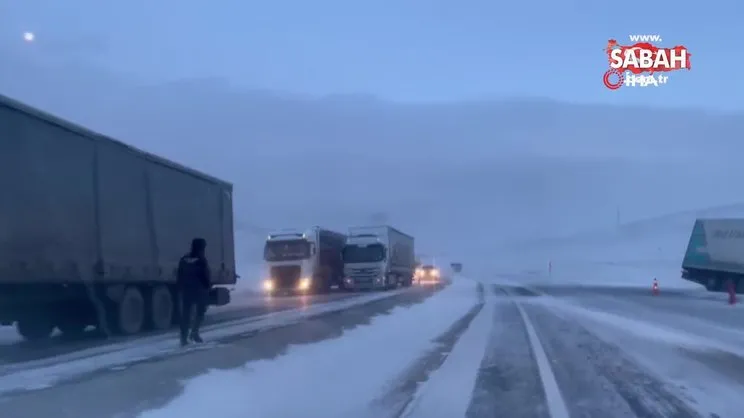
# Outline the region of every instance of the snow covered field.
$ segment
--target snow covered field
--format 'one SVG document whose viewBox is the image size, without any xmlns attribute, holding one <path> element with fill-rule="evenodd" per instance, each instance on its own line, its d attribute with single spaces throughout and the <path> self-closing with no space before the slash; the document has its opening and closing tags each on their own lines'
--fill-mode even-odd
<svg viewBox="0 0 744 418">
<path fill-rule="evenodd" d="M 675 213 L 629 223 L 613 230 L 590 232 L 557 240 L 537 241 L 528 247 L 509 255 L 505 261 L 506 268 L 497 269 L 506 277 L 524 282 L 575 285 L 580 284 L 610 286 L 631 286 L 650 287 L 655 277 L 662 288 L 702 290 L 702 286 L 680 279 L 682 260 L 695 219 L 701 217 L 744 217 L 744 204 L 729 205 Z"/>
</svg>

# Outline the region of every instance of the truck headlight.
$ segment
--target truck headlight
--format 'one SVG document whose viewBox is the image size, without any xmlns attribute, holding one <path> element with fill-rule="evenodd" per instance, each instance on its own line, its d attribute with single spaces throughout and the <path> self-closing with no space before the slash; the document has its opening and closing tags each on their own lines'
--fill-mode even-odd
<svg viewBox="0 0 744 418">
<path fill-rule="evenodd" d="M 437 269 L 436 269 L 432 271 L 432 274 L 433 276 L 438 278 L 440 274 L 439 270 Z"/>
<path fill-rule="evenodd" d="M 421 277 L 423 274 L 423 270 L 421 269 L 416 269 L 415 272 L 415 277 Z"/>
<path fill-rule="evenodd" d="M 298 288 L 301 290 L 308 290 L 310 287 L 311 283 L 311 279 L 309 278 L 301 278 L 299 282 Z"/>
<path fill-rule="evenodd" d="M 263 289 L 266 291 L 270 291 L 274 290 L 274 281 L 271 279 L 265 279 L 263 283 Z"/>
</svg>

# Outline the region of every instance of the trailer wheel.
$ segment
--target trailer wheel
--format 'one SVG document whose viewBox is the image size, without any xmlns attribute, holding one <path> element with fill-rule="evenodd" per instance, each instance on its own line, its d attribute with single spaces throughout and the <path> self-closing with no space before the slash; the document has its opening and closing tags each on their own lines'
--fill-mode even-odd
<svg viewBox="0 0 744 418">
<path fill-rule="evenodd" d="M 174 303 L 173 296 L 168 287 L 160 285 L 154 288 L 151 292 L 148 309 L 148 322 L 151 328 L 157 330 L 164 330 L 169 329 L 173 322 L 174 312 Z"/>
<path fill-rule="evenodd" d="M 32 342 L 40 341 L 50 337 L 54 329 L 54 325 L 50 319 L 43 316 L 34 316 L 21 319 L 17 321 L 16 326 L 17 332 L 25 339 Z"/>
<path fill-rule="evenodd" d="M 122 335 L 132 335 L 141 331 L 145 321 L 145 301 L 140 290 L 136 287 L 131 286 L 126 288 L 119 303 L 115 305 L 115 322 L 116 328 Z"/>
</svg>

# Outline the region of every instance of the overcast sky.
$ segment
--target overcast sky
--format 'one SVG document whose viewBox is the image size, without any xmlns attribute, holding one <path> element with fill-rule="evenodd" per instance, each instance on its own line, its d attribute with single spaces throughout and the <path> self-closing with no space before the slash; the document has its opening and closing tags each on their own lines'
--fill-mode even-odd
<svg viewBox="0 0 744 418">
<path fill-rule="evenodd" d="M 222 76 L 247 87 L 314 94 L 365 93 L 392 99 L 417 101 L 531 95 L 581 102 L 636 103 L 664 106 L 699 106 L 709 108 L 743 109 L 744 83 L 738 73 L 744 62 L 737 50 L 744 35 L 744 3 L 733 0 L 714 0 L 703 2 L 661 0 L 648 2 L 569 0 L 556 1 L 542 0 L 505 1 L 379 0 L 374 1 L 322 0 L 217 0 L 210 2 L 187 0 L 130 0 L 123 3 L 87 0 L 0 0 L 0 43 L 21 42 L 23 30 L 36 31 L 38 49 L 57 58 L 86 61 L 151 80 Z M 607 65 L 602 51 L 609 37 L 626 44 L 629 33 L 658 33 L 664 37 L 664 45 L 685 44 L 692 54 L 692 71 L 674 74 L 668 85 L 660 88 L 608 90 L 600 82 Z"/>
</svg>

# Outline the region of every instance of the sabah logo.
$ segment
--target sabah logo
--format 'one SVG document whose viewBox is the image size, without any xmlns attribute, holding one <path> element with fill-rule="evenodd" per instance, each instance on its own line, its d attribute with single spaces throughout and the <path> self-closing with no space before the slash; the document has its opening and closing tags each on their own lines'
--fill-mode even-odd
<svg viewBox="0 0 744 418">
<path fill-rule="evenodd" d="M 636 87 L 646 87 L 651 86 L 656 87 L 667 84 L 670 72 L 686 69 L 691 70 L 690 53 L 684 45 L 678 45 L 671 47 L 661 47 L 654 44 L 662 41 L 661 35 L 629 35 L 630 41 L 635 43 L 628 45 L 621 45 L 614 39 L 609 40 L 605 49 L 610 67 L 603 76 L 603 83 L 609 90 L 616 90 L 623 86 Z"/>
</svg>

